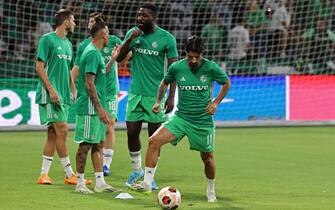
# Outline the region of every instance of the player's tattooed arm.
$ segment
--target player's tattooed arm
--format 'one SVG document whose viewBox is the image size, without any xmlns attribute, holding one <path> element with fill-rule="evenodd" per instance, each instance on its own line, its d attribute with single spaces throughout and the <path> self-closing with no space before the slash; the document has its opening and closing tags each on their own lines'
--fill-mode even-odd
<svg viewBox="0 0 335 210">
<path fill-rule="evenodd" d="M 105 111 L 101 104 L 96 91 L 96 88 L 94 83 L 95 79 L 95 75 L 90 73 L 87 73 L 86 75 L 85 84 L 90 98 L 94 106 L 98 112 L 99 117 L 101 121 L 107 124 L 110 124 L 110 121 L 108 113 Z"/>
<path fill-rule="evenodd" d="M 97 94 L 95 84 L 94 85 L 95 75 L 93 74 L 87 73 L 86 76 L 85 84 L 90 98 L 93 104 L 97 110 L 101 109 L 102 107 Z"/>
<path fill-rule="evenodd" d="M 162 99 L 166 92 L 166 91 L 168 84 L 164 79 L 160 84 L 160 87 L 159 85 L 157 96 L 156 101 L 152 108 L 152 111 L 157 114 L 159 112 L 161 99 Z"/>
</svg>

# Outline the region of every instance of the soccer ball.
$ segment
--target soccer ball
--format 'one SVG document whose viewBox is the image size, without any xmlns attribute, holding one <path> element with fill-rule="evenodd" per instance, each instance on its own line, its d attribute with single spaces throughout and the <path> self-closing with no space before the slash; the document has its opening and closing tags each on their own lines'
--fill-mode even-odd
<svg viewBox="0 0 335 210">
<path fill-rule="evenodd" d="M 158 196 L 157 195 L 159 205 L 164 209 L 176 209 L 181 203 L 181 195 L 179 191 L 174 187 L 170 186 L 166 187 L 165 187 L 159 191 Z"/>
</svg>

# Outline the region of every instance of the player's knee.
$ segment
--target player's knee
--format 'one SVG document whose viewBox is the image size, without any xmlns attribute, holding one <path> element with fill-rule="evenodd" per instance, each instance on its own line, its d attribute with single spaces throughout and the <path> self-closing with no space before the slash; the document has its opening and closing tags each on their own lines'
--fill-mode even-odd
<svg viewBox="0 0 335 210">
<path fill-rule="evenodd" d="M 160 148 L 161 144 L 162 145 L 159 137 L 158 137 L 154 135 L 150 137 L 149 140 L 149 145 L 147 145 L 153 148 Z"/>
<path fill-rule="evenodd" d="M 66 123 L 57 123 L 56 126 L 56 134 L 59 136 L 66 137 L 68 129 L 68 127 Z"/>
<path fill-rule="evenodd" d="M 54 130 L 53 126 L 49 126 L 47 130 L 48 136 L 55 136 L 56 134 L 55 130 Z"/>
<path fill-rule="evenodd" d="M 93 144 L 92 147 L 92 153 L 98 152 L 101 153 L 102 152 L 103 144 Z"/>
<path fill-rule="evenodd" d="M 77 152 L 77 156 L 80 155 L 78 156 L 85 154 L 87 154 L 91 147 L 91 145 L 86 143 L 81 143 L 78 148 Z"/>
<path fill-rule="evenodd" d="M 102 151 L 104 147 L 104 142 L 102 142 L 98 144 L 98 148 Z"/>
<path fill-rule="evenodd" d="M 206 165 L 213 165 L 214 163 L 214 159 L 213 155 L 206 155 L 202 157 L 203 163 Z"/>
<path fill-rule="evenodd" d="M 114 128 L 112 125 L 108 125 L 106 131 L 106 135 L 112 135 Z"/>
</svg>

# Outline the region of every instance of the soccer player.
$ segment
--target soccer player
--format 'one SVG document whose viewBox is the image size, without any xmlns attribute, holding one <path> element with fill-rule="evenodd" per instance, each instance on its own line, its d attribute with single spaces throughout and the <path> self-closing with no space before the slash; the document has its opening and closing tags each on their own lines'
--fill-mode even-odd
<svg viewBox="0 0 335 210">
<path fill-rule="evenodd" d="M 97 22 L 92 27 L 90 31 L 92 40 L 90 44 L 86 47 L 81 56 L 80 61 L 78 80 L 78 97 L 76 103 L 77 113 L 75 135 L 75 142 L 79 143 L 76 159 L 77 167 L 78 181 L 75 190 L 77 192 L 85 194 L 90 194 L 94 192 L 86 187 L 84 179 L 84 173 L 88 151 L 91 149 L 91 157 L 95 173 L 96 183 L 94 190 L 97 192 L 104 192 L 102 191 L 114 192 L 119 190 L 107 184 L 104 180 L 102 158 L 101 156 L 106 132 L 106 124 L 112 123 L 106 109 L 106 66 L 104 60 L 100 51 L 108 45 L 109 34 L 107 26 L 104 22 Z"/>
<path fill-rule="evenodd" d="M 111 166 L 114 151 L 115 143 L 114 125 L 117 118 L 118 100 L 119 87 L 118 74 L 117 64 L 115 61 L 119 51 L 119 46 L 123 43 L 117 36 L 113 35 L 109 35 L 109 40 L 107 45 L 101 51 L 104 61 L 107 65 L 106 66 L 107 77 L 106 82 L 106 100 L 108 106 L 107 110 L 111 118 L 111 124 L 107 125 L 106 133 L 106 137 L 103 150 L 103 168 L 104 176 L 108 176 L 110 173 L 110 164 Z M 79 69 L 79 65 L 80 57 L 85 49 L 91 42 L 91 36 L 80 43 L 76 56 L 75 63 L 71 73 L 74 81 L 77 79 Z M 90 30 L 95 23 L 104 21 L 102 14 L 98 12 L 94 12 L 89 15 L 88 29 Z M 125 58 L 121 63 L 125 62 Z"/>
<path fill-rule="evenodd" d="M 213 119 L 213 115 L 216 111 L 218 106 L 227 93 L 230 86 L 230 81 L 226 73 L 215 63 L 202 57 L 203 47 L 201 38 L 194 36 L 188 38 L 185 47 L 187 57 L 171 65 L 166 75 L 159 86 L 156 102 L 152 108 L 153 113 L 159 113 L 161 108 L 160 104 L 167 87 L 171 82 L 176 81 L 178 88 L 178 110 L 175 114 L 169 121 L 165 123 L 150 137 L 146 154 L 146 165 L 143 183 L 133 185 L 134 189 L 147 192 L 151 191 L 151 184 L 154 177 L 159 151 L 162 145 L 170 142 L 175 146 L 186 135 L 189 140 L 191 150 L 199 151 L 205 168 L 205 174 L 207 178 L 207 194 L 208 202 L 217 202 L 214 186 L 215 182 L 215 164 L 213 154 L 215 138 L 215 131 Z M 222 85 L 218 95 L 213 101 L 212 96 L 212 90 L 213 80 Z"/>
<path fill-rule="evenodd" d="M 165 113 L 169 112 L 173 109 L 174 101 L 175 83 L 170 86 L 170 93 L 165 104 L 165 97 L 162 98 L 161 103 L 162 108 L 159 113 L 155 114 L 150 110 L 155 102 L 158 87 L 160 82 L 164 76 L 164 72 L 167 66 L 176 61 L 178 54 L 176 45 L 176 41 L 172 34 L 156 25 L 157 9 L 155 5 L 151 4 L 145 4 L 139 8 L 137 15 L 137 25 L 128 31 L 125 38 L 118 57 L 117 61 L 124 59 L 128 52 L 132 51 L 131 68 L 132 79 L 126 109 L 126 119 L 128 142 L 128 147 L 133 169 L 125 184 L 130 187 L 134 182 L 143 177 L 143 172 L 141 164 L 141 145 L 139 137 L 143 121 L 148 123 L 148 133 L 150 137 L 167 118 Z M 153 181 L 152 189 L 158 189 L 157 184 Z"/>
<path fill-rule="evenodd" d="M 66 175 L 65 174 L 64 184 L 76 184 L 77 180 L 77 176 L 73 173 L 68 154 L 68 150 L 66 144 L 67 128 L 67 121 L 71 99 L 70 82 L 71 84 L 70 70 L 73 55 L 72 50 L 72 44 L 66 37 L 69 32 L 73 32 L 75 25 L 73 12 L 62 9 L 55 13 L 55 22 L 56 28 L 55 32 L 51 32 L 44 35 L 40 38 L 37 52 L 36 71 L 39 76 L 39 82 L 36 95 L 36 103 L 39 104 L 39 111 L 41 124 L 47 124 L 47 140 L 44 149 L 42 163 L 41 174 L 37 182 L 39 184 L 52 184 L 52 181 L 48 175 L 49 170 L 52 163 L 55 150 L 58 154 Z M 88 185 L 91 180 L 87 180 Z"/>
</svg>

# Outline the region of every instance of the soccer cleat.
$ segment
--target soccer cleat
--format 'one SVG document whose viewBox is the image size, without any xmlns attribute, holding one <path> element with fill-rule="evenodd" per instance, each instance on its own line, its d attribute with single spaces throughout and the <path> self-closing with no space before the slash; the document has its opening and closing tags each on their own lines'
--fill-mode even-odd
<svg viewBox="0 0 335 210">
<path fill-rule="evenodd" d="M 75 189 L 75 193 L 76 192 L 84 194 L 94 194 L 94 192 L 88 188 L 87 187 L 86 185 L 79 185 L 79 186 L 77 185 Z"/>
<path fill-rule="evenodd" d="M 65 176 L 64 183 L 64 184 L 69 185 L 76 185 L 77 183 L 77 175 L 73 173 L 71 177 L 70 178 L 66 178 Z M 89 179 L 85 179 L 85 184 L 87 185 L 89 185 L 93 182 Z"/>
<path fill-rule="evenodd" d="M 52 184 L 52 180 L 51 179 L 48 175 L 49 174 L 41 174 L 37 181 L 37 184 L 41 184 L 50 185 Z"/>
<path fill-rule="evenodd" d="M 152 191 L 152 187 L 148 185 L 144 182 L 142 180 L 142 182 L 131 185 L 130 188 L 131 190 L 144 193 L 145 194 L 150 194 Z"/>
<path fill-rule="evenodd" d="M 94 189 L 95 192 L 100 192 L 98 193 L 103 192 L 121 192 L 121 190 L 113 187 L 111 186 L 106 183 L 104 185 L 99 187 L 96 185 Z"/>
<path fill-rule="evenodd" d="M 126 183 L 124 184 L 129 187 L 130 187 L 134 184 L 137 183 L 135 182 L 143 178 L 144 174 L 143 170 L 139 171 L 141 172 L 133 171 L 128 178 Z"/>
<path fill-rule="evenodd" d="M 106 166 L 108 165 L 104 165 L 103 168 L 103 175 L 105 176 L 109 176 L 110 174 L 110 169 Z"/>
<path fill-rule="evenodd" d="M 207 192 L 207 196 L 208 200 L 209 203 L 213 203 L 217 202 L 217 200 L 215 192 Z"/>
<path fill-rule="evenodd" d="M 153 180 L 151 186 L 152 190 L 158 190 L 159 188 L 155 180 Z"/>
</svg>

